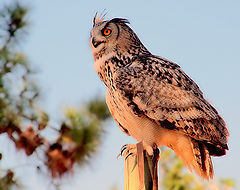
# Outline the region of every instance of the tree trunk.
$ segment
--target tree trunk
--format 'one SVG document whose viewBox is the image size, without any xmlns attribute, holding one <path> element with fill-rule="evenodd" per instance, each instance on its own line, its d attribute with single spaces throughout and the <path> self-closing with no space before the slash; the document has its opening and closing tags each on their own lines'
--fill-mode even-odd
<svg viewBox="0 0 240 190">
<path fill-rule="evenodd" d="M 152 156 L 148 155 L 146 151 L 144 150 L 143 149 L 142 143 L 138 143 L 137 146 L 137 154 L 128 156 L 125 160 L 124 173 L 124 190 L 158 190 L 158 172 L 157 167 L 158 165 L 159 151 L 155 149 L 154 156 Z"/>
</svg>

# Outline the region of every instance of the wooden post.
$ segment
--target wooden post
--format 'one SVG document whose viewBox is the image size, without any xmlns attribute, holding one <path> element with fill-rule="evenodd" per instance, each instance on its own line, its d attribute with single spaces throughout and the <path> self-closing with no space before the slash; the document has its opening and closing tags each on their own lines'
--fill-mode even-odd
<svg viewBox="0 0 240 190">
<path fill-rule="evenodd" d="M 125 160 L 124 171 L 124 190 L 158 190 L 158 169 L 157 171 L 159 153 L 158 149 L 154 152 L 154 156 L 149 156 L 145 150 L 143 150 L 143 148 L 142 143 L 138 143 L 137 146 L 137 154 L 128 156 Z"/>
</svg>

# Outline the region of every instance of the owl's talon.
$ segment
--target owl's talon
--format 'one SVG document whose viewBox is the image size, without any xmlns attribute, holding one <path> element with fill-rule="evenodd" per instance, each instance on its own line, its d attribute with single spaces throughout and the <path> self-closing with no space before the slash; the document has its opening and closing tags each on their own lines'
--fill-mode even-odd
<svg viewBox="0 0 240 190">
<path fill-rule="evenodd" d="M 117 159 L 121 156 L 123 156 L 123 152 L 127 149 L 127 144 L 126 144 L 124 145 L 123 145 L 121 149 L 119 155 L 118 153 Z"/>
<path fill-rule="evenodd" d="M 133 153 L 129 153 L 125 158 L 125 162 L 129 156 L 133 155 Z"/>
<path fill-rule="evenodd" d="M 126 145 L 122 145 L 124 146 L 122 147 L 120 152 L 121 156 L 123 156 L 123 152 L 127 149 L 127 144 L 124 144 Z"/>
<path fill-rule="evenodd" d="M 137 152 L 136 148 L 136 144 L 125 144 L 121 149 L 119 155 L 118 154 L 117 159 L 120 155 L 121 156 L 125 157 L 125 161 L 131 154 L 132 156 L 136 155 L 136 150 Z"/>
</svg>

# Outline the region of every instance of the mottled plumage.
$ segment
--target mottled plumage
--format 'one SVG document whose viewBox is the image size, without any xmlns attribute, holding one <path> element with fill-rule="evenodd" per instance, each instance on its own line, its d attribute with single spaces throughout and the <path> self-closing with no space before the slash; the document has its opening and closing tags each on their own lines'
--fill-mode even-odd
<svg viewBox="0 0 240 190">
<path fill-rule="evenodd" d="M 202 177 L 208 179 L 213 177 L 213 169 L 210 155 L 215 156 L 225 155 L 228 148 L 227 143 L 228 132 L 224 121 L 213 106 L 204 99 L 202 92 L 194 81 L 176 64 L 166 59 L 151 54 L 140 41 L 137 36 L 128 25 L 127 19 L 116 18 L 105 21 L 101 18 L 95 17 L 90 42 L 94 59 L 94 68 L 107 87 L 106 102 L 113 117 L 122 131 L 127 134 L 132 136 L 140 142 L 142 141 L 146 147 L 151 147 L 164 145 L 169 147 L 175 151 L 177 155 L 181 156 L 186 166 L 193 169 Z"/>
</svg>

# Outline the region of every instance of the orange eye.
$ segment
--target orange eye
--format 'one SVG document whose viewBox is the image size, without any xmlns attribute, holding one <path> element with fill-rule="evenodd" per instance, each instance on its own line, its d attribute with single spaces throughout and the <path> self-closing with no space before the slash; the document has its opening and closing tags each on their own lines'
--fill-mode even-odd
<svg viewBox="0 0 240 190">
<path fill-rule="evenodd" d="M 107 28 L 103 30 L 103 35 L 106 36 L 110 35 L 111 34 L 111 30 Z"/>
</svg>

